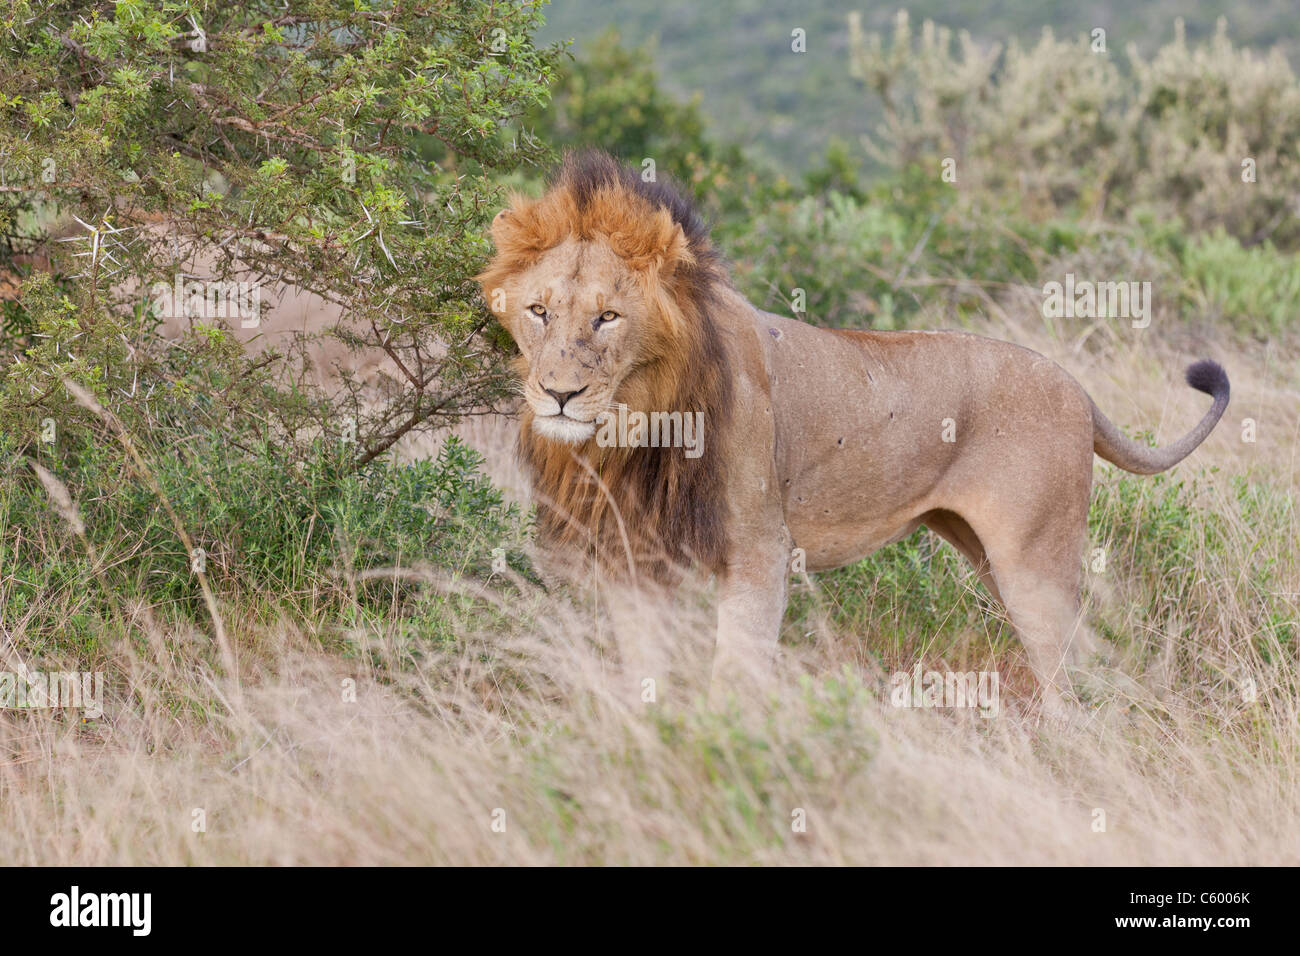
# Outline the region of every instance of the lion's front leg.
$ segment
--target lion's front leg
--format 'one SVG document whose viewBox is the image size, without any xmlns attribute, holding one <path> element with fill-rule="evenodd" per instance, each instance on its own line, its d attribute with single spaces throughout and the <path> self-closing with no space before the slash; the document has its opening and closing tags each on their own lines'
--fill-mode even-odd
<svg viewBox="0 0 1300 956">
<path fill-rule="evenodd" d="M 787 597 L 787 579 L 792 542 L 788 531 L 782 527 L 755 540 L 741 541 L 732 549 L 736 559 L 719 578 L 718 633 L 710 689 L 710 705 L 716 708 L 726 701 L 729 694 L 760 691 L 769 683 Z"/>
</svg>

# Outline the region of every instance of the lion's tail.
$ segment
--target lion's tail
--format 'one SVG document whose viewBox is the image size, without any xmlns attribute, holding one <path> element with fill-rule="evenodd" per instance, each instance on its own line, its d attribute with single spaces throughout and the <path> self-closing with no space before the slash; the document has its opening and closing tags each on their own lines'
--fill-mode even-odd
<svg viewBox="0 0 1300 956">
<path fill-rule="evenodd" d="M 1226 371 L 1212 360 L 1202 360 L 1191 365 L 1186 372 L 1186 381 L 1193 388 L 1213 396 L 1214 400 L 1212 407 L 1192 430 L 1172 444 L 1157 448 L 1147 447 L 1127 437 L 1092 403 L 1094 438 L 1094 452 L 1103 458 L 1128 471 L 1145 475 L 1164 471 L 1188 456 L 1209 434 L 1223 414 L 1229 402 L 1230 386 Z"/>
</svg>

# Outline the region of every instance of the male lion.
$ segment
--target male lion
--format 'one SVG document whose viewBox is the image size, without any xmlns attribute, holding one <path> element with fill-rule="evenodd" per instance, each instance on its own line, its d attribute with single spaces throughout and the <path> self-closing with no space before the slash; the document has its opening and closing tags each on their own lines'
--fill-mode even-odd
<svg viewBox="0 0 1300 956">
<path fill-rule="evenodd" d="M 1148 448 L 1124 436 L 1062 368 L 1029 349 L 964 333 L 831 331 L 760 311 L 737 293 L 692 206 L 668 186 L 647 182 L 603 152 L 569 154 L 541 200 L 518 198 L 492 222 L 497 254 L 479 279 L 490 306 L 517 343 L 523 395 L 519 449 L 539 506 L 539 543 L 553 553 L 586 553 L 618 575 L 667 581 L 691 562 L 718 575 L 719 617 L 712 691 L 729 686 L 734 666 L 769 660 L 777 643 L 793 549 L 803 549 L 808 571 L 853 563 L 925 524 L 968 557 L 991 593 L 1007 608 L 1041 686 L 1044 708 L 1059 712 L 1077 626 L 1093 452 L 1129 471 L 1147 475 L 1170 468 L 1203 442 L 1229 404 L 1229 382 L 1221 366 L 1204 360 L 1187 369 L 1187 384 L 1214 397 L 1213 406 L 1192 431 L 1168 447 Z M 628 435 L 614 448 L 599 432 L 619 405 L 634 413 L 678 413 L 702 423 L 700 448 L 652 447 Z"/>
</svg>

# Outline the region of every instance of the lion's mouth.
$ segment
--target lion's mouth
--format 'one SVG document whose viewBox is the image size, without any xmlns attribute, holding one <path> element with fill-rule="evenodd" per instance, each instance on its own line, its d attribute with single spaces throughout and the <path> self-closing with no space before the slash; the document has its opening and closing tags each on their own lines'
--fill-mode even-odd
<svg viewBox="0 0 1300 956">
<path fill-rule="evenodd" d="M 595 433 L 595 422 L 575 419 L 562 412 L 550 415 L 535 415 L 532 424 L 533 430 L 541 436 L 553 440 L 573 444 L 579 444 L 585 441 Z"/>
</svg>

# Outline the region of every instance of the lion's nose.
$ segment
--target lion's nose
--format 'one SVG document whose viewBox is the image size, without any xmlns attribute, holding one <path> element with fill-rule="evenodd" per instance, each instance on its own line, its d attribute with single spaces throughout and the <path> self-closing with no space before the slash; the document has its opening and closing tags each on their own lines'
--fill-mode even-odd
<svg viewBox="0 0 1300 956">
<path fill-rule="evenodd" d="M 567 401 L 580 394 L 586 391 L 586 386 L 575 391 L 559 392 L 546 387 L 544 391 L 558 402 L 560 411 L 562 412 Z"/>
</svg>

